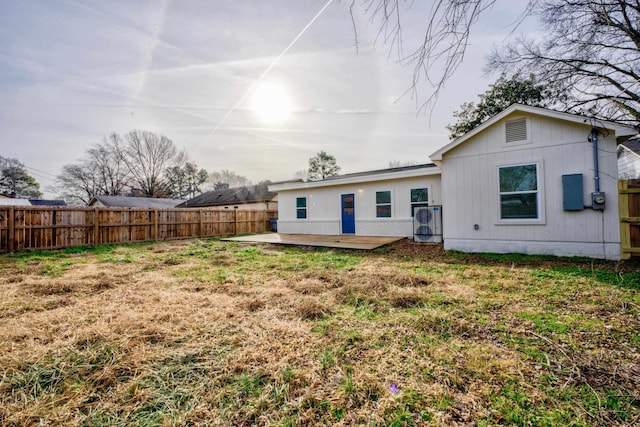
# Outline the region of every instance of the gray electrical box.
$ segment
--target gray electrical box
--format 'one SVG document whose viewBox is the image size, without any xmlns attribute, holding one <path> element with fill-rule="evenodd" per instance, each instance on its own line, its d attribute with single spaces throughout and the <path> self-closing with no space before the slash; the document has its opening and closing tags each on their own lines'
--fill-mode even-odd
<svg viewBox="0 0 640 427">
<path fill-rule="evenodd" d="M 605 208 L 605 193 L 603 192 L 593 192 L 592 194 L 591 192 L 592 204 L 592 209 L 597 210 L 604 210 Z"/>
<path fill-rule="evenodd" d="M 583 178 L 583 174 L 570 174 L 566 175 L 562 175 L 563 197 L 563 209 L 566 211 L 577 211 L 584 210 L 584 201 Z"/>
</svg>

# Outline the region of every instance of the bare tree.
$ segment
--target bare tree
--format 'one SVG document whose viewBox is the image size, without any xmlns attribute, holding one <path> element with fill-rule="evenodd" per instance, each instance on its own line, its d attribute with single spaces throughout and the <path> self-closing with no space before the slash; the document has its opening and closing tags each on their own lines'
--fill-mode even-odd
<svg viewBox="0 0 640 427">
<path fill-rule="evenodd" d="M 391 169 L 393 168 L 397 168 L 410 166 L 414 166 L 419 164 L 419 162 L 411 160 L 409 161 L 405 161 L 403 162 L 399 160 L 389 160 L 387 168 Z"/>
<path fill-rule="evenodd" d="M 308 169 L 302 169 L 297 171 L 296 171 L 294 175 L 294 179 L 299 179 L 303 181 L 307 181 L 308 179 Z"/>
<path fill-rule="evenodd" d="M 65 165 L 51 189 L 62 197 L 70 204 L 88 204 L 92 198 L 98 195 L 109 195 L 116 196 L 125 195 L 130 192 L 131 175 L 123 157 L 121 137 L 114 133 L 104 138 L 101 144 L 94 145 L 85 151 L 85 155 L 76 163 Z"/>
<path fill-rule="evenodd" d="M 232 171 L 224 169 L 224 170 L 212 172 L 209 176 L 209 179 L 213 186 L 213 190 L 220 190 L 252 184 L 250 180 L 244 176 L 242 176 Z"/>
<path fill-rule="evenodd" d="M 66 201 L 69 205 L 88 205 L 92 198 L 100 194 L 99 187 L 99 178 L 89 160 L 85 159 L 79 163 L 65 165 L 62 169 L 61 173 L 57 175 L 55 185 L 50 189 L 55 192 Z"/>
<path fill-rule="evenodd" d="M 395 50 L 399 61 L 414 68 L 412 84 L 405 94 L 410 93 L 419 108 L 428 108 L 432 107 L 445 83 L 454 73 L 463 60 L 473 25 L 482 13 L 492 6 L 497 0 L 435 0 L 428 14 L 425 15 L 425 28 L 423 37 L 417 46 L 413 46 L 407 55 L 403 41 L 402 23 L 404 18 L 403 13 L 407 13 L 413 3 L 405 8 L 405 2 L 400 0 L 351 0 L 351 11 L 357 50 L 358 42 L 358 29 L 353 18 L 355 9 L 359 7 L 374 21 L 381 22 L 378 37 L 390 46 L 390 51 Z M 419 90 L 423 85 L 427 86 L 429 91 L 424 101 L 420 102 Z"/>
<path fill-rule="evenodd" d="M 97 178 L 97 183 L 96 183 L 98 194 L 105 195 L 123 195 L 128 191 L 131 181 L 131 175 L 127 166 L 124 160 L 122 149 L 122 138 L 118 135 L 113 133 L 103 139 L 102 144 L 98 144 L 88 149 L 86 153 L 89 164 Z"/>
<path fill-rule="evenodd" d="M 494 52 L 489 63 L 490 69 L 511 72 L 535 73 L 539 81 L 558 82 L 570 88 L 572 96 L 568 101 L 568 108 L 575 112 L 583 112 L 595 117 L 637 124 L 640 118 L 640 3 L 636 0 L 539 0 L 532 10 L 540 19 L 545 37 L 540 41 L 520 38 L 505 48 Z"/>
<path fill-rule="evenodd" d="M 164 196 L 166 192 L 164 187 L 166 183 L 163 178 L 164 172 L 171 167 L 183 165 L 187 157 L 185 151 L 179 151 L 171 140 L 165 136 L 146 131 L 134 130 L 125 135 L 122 147 L 122 157 L 132 177 L 132 187 L 133 193 L 141 196 L 152 197 Z"/>
</svg>

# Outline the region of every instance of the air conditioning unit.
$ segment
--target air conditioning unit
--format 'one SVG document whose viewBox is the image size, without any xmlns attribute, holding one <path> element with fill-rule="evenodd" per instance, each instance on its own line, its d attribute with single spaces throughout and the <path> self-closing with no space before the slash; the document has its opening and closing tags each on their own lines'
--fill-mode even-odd
<svg viewBox="0 0 640 427">
<path fill-rule="evenodd" d="M 426 207 L 419 207 L 414 210 L 414 221 L 413 225 L 414 235 L 414 242 L 425 243 L 440 243 L 443 241 L 442 230 L 442 206 L 430 206 Z"/>
</svg>

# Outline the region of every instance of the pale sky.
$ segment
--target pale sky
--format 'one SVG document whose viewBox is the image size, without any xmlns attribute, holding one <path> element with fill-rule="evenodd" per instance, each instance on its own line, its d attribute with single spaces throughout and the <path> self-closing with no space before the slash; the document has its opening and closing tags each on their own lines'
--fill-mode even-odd
<svg viewBox="0 0 640 427">
<path fill-rule="evenodd" d="M 344 173 L 386 168 L 390 161 L 427 163 L 429 155 L 448 142 L 447 124 L 454 121 L 452 114 L 464 102 L 473 101 L 498 77 L 483 75 L 485 59 L 492 47 L 505 43 L 527 0 L 499 0 L 474 27 L 464 64 L 447 84 L 432 112 L 418 113 L 415 99 L 401 96 L 410 85 L 414 68 L 398 64 L 396 53 L 375 37 L 379 27 L 358 9 L 355 16 L 359 45 L 356 51 L 348 1 L 333 0 L 283 56 L 277 59 L 325 5 L 328 0 L 0 0 L 0 155 L 20 159 L 45 190 L 64 165 L 78 161 L 86 149 L 112 132 L 123 134 L 136 128 L 163 134 L 189 153 L 190 160 L 208 171 L 231 170 L 256 182 L 267 179 L 275 181 L 293 178 L 296 171 L 306 168 L 310 157 L 323 150 L 335 156 Z M 289 95 L 292 112 L 280 123 L 265 122 L 251 110 L 252 95 L 245 96 L 270 66 L 262 81 L 276 84 Z M 421 38 L 430 1 L 419 1 L 403 15 L 405 54 L 413 50 Z M 430 90 L 425 86 L 421 90 L 424 97 Z"/>
</svg>

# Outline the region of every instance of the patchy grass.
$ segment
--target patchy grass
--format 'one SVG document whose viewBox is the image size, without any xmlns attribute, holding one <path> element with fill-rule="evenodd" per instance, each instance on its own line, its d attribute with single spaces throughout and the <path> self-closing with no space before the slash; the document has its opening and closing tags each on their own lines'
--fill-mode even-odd
<svg viewBox="0 0 640 427">
<path fill-rule="evenodd" d="M 637 425 L 640 421 L 640 265 L 632 262 L 620 263 L 514 255 L 443 253 L 439 247 L 401 242 L 369 252 L 223 243 L 213 239 L 12 254 L 0 257 L 0 425 L 211 425 L 264 426 L 335 425 L 410 426 L 424 425 L 609 426 Z"/>
</svg>

